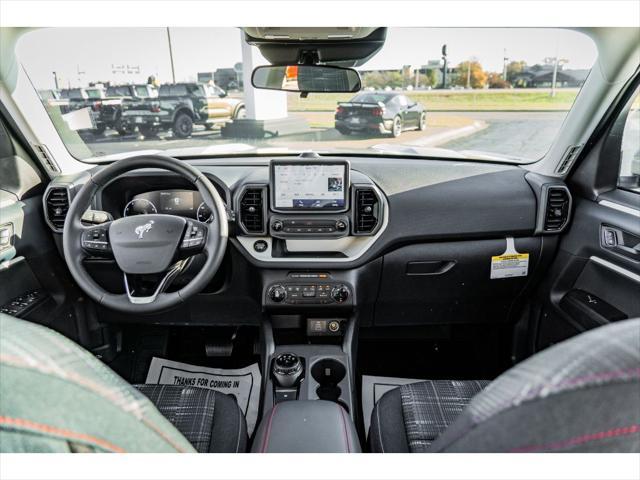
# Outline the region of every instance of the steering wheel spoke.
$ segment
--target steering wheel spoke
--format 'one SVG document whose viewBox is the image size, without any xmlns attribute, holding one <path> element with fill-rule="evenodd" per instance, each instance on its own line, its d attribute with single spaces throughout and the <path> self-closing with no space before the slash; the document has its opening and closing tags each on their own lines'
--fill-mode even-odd
<svg viewBox="0 0 640 480">
<path fill-rule="evenodd" d="M 112 222 L 108 222 L 97 225 L 93 225 L 89 227 L 82 227 L 81 234 L 81 245 L 84 252 L 92 256 L 111 258 L 113 257 L 113 253 L 109 239 L 109 227 Z"/>
<path fill-rule="evenodd" d="M 130 275 L 123 272 L 125 289 L 130 303 L 135 304 L 147 304 L 152 303 L 163 293 L 170 287 L 172 283 L 188 265 L 192 259 L 184 259 L 175 263 L 167 270 L 159 281 L 152 282 L 143 280 L 141 275 Z"/>
</svg>

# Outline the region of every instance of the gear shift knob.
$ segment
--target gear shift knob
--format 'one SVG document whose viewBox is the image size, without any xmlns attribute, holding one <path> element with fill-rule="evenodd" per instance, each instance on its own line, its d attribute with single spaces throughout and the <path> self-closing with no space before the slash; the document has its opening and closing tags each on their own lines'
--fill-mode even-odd
<svg viewBox="0 0 640 480">
<path fill-rule="evenodd" d="M 302 363 L 299 357 L 292 353 L 284 353 L 277 356 L 273 362 L 272 367 L 272 374 L 278 387 L 290 388 L 297 386 L 303 374 L 303 368 Z"/>
</svg>

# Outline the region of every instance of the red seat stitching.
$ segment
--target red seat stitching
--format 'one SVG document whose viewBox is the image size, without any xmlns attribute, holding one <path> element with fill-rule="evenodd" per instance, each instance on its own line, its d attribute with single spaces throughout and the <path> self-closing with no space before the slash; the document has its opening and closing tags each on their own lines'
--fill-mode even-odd
<svg viewBox="0 0 640 480">
<path fill-rule="evenodd" d="M 543 445 L 535 445 L 520 447 L 510 451 L 514 453 L 522 453 L 549 450 L 555 450 L 604 439 L 630 435 L 640 432 L 640 424 L 635 424 L 629 426 L 616 428 L 604 431 L 578 436 L 565 440 Z"/>
<path fill-rule="evenodd" d="M 263 441 L 262 450 L 261 448 L 262 453 L 266 453 L 266 451 L 268 446 L 271 430 L 273 418 L 278 405 L 276 404 L 273 408 L 270 415 L 266 433 L 265 437 Z"/>
</svg>

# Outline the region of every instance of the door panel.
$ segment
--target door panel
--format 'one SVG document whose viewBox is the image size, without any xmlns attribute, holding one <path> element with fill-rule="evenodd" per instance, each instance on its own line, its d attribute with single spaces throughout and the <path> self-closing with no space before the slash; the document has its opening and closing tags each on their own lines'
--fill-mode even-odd
<svg viewBox="0 0 640 480">
<path fill-rule="evenodd" d="M 44 221 L 42 198 L 45 183 L 44 176 L 28 155 L 13 141 L 4 125 L 0 123 L 0 309 L 5 313 L 56 327 L 64 331 L 63 325 L 69 323 L 67 313 L 71 306 L 69 292 L 73 291 L 64 263 L 59 255 L 50 232 Z"/>
<path fill-rule="evenodd" d="M 560 244 L 560 251 L 543 289 L 544 300 L 535 347 L 538 350 L 578 333 L 610 322 L 628 318 L 640 317 L 640 261 L 633 258 L 634 254 L 608 244 L 605 232 L 611 230 L 624 233 L 622 240 L 633 244 L 633 238 L 640 237 L 640 201 L 640 195 L 636 196 L 637 207 L 613 208 L 605 195 L 597 201 L 574 197 L 576 206 L 571 228 Z"/>
</svg>

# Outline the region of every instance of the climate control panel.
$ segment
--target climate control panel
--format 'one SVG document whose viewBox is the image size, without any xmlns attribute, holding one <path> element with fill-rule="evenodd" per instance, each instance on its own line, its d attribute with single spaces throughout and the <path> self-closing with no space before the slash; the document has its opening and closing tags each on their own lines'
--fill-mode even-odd
<svg viewBox="0 0 640 480">
<path fill-rule="evenodd" d="M 270 217 L 269 227 L 270 235 L 277 238 L 338 238 L 348 235 L 350 226 L 349 217 L 345 215 L 321 216 L 310 218 L 295 216 L 281 216 L 279 215 Z"/>
<path fill-rule="evenodd" d="M 350 304 L 352 295 L 351 290 L 347 285 L 339 283 L 280 283 L 269 286 L 266 291 L 267 303 L 273 305 L 339 305 Z"/>
</svg>

